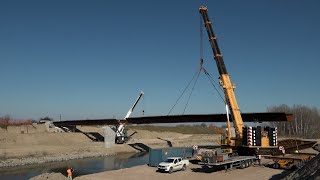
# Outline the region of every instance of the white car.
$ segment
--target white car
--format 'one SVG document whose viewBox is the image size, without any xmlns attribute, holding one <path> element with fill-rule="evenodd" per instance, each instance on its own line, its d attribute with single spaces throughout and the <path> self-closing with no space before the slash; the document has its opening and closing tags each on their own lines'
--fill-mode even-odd
<svg viewBox="0 0 320 180">
<path fill-rule="evenodd" d="M 163 171 L 168 172 L 171 174 L 173 171 L 184 170 L 182 171 L 186 170 L 187 166 L 189 165 L 189 161 L 187 160 L 185 160 L 180 157 L 170 157 L 165 160 L 165 161 L 160 163 L 157 168 L 158 168 L 159 171 Z"/>
</svg>

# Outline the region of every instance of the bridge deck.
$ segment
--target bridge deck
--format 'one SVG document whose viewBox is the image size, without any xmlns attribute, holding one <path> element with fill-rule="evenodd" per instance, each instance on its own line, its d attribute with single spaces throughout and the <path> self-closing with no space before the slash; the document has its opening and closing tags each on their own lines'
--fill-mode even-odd
<svg viewBox="0 0 320 180">
<path fill-rule="evenodd" d="M 226 114 L 196 114 L 194 115 L 181 115 L 159 116 L 155 116 L 137 117 L 127 118 L 126 120 L 112 119 L 91 119 L 81 120 L 68 120 L 64 121 L 54 122 L 53 123 L 58 126 L 77 125 L 116 125 L 120 122 L 128 124 L 142 124 L 165 123 L 180 123 L 203 122 L 227 122 Z M 292 114 L 278 113 L 242 113 L 242 117 L 244 122 L 269 122 L 292 121 Z"/>
</svg>

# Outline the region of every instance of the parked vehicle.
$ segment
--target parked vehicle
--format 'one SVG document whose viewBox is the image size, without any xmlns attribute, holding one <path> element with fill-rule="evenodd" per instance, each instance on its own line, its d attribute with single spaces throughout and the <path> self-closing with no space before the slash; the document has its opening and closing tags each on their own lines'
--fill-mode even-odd
<svg viewBox="0 0 320 180">
<path fill-rule="evenodd" d="M 165 161 L 160 163 L 158 166 L 158 170 L 160 171 L 164 171 L 170 173 L 170 174 L 175 171 L 182 170 L 182 171 L 186 170 L 187 166 L 189 166 L 189 160 L 183 159 L 180 157 L 170 157 L 165 160 Z"/>
</svg>

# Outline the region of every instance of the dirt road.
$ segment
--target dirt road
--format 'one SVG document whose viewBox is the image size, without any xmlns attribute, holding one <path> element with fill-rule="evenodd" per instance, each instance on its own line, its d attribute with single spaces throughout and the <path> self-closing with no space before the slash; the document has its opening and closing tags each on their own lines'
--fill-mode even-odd
<svg viewBox="0 0 320 180">
<path fill-rule="evenodd" d="M 204 180 L 220 179 L 237 180 L 242 180 L 255 179 L 260 180 L 275 179 L 279 179 L 284 176 L 283 170 L 273 169 L 262 166 L 254 166 L 244 169 L 237 169 L 225 172 L 224 170 L 220 171 L 213 172 L 209 169 L 203 170 L 200 165 L 191 164 L 186 171 L 180 171 L 172 173 L 172 174 L 157 172 L 155 167 L 150 167 L 146 165 L 138 166 L 130 168 L 112 171 L 108 171 L 84 176 L 76 177 L 75 180 L 106 180 L 104 179 L 113 180 L 125 180 L 129 179 L 146 180 L 164 180 L 162 179 L 171 180 L 176 180 L 180 179 L 187 180 L 195 180 L 199 179 Z"/>
</svg>

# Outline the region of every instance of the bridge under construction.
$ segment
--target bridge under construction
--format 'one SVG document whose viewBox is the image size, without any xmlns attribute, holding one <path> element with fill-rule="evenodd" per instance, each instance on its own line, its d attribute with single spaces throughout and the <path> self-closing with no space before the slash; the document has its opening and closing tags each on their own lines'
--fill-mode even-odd
<svg viewBox="0 0 320 180">
<path fill-rule="evenodd" d="M 182 123 L 205 122 L 227 122 L 227 114 L 194 114 L 192 115 L 180 115 L 160 116 L 156 116 L 134 117 L 130 117 L 126 119 L 96 119 L 76 120 L 72 120 L 58 121 L 52 122 L 56 126 L 62 126 L 85 125 L 118 125 L 119 123 L 132 124 L 146 124 L 169 123 Z M 280 113 L 270 113 L 264 112 L 262 113 L 242 113 L 241 115 L 245 123 L 246 122 L 283 122 L 292 121 L 293 117 L 292 114 Z"/>
</svg>

